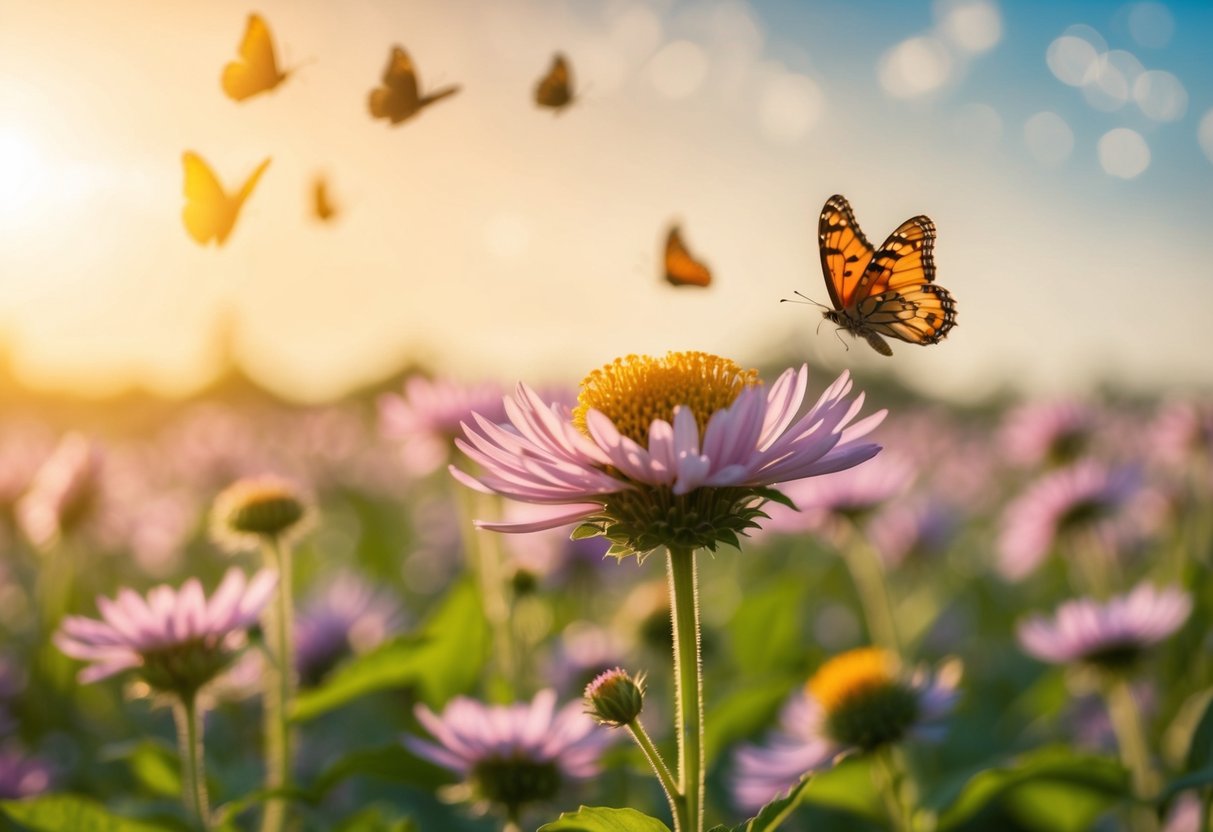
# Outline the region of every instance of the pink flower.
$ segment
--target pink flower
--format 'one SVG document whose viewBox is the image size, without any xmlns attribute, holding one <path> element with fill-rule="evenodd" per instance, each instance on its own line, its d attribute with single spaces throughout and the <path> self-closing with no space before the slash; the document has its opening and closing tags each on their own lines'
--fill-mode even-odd
<svg viewBox="0 0 1213 832">
<path fill-rule="evenodd" d="M 729 361 L 699 353 L 671 353 L 662 360 L 629 355 L 586 379 L 576 417 L 564 404 L 546 402 L 523 383 L 505 404 L 509 425 L 500 426 L 476 413 L 457 446 L 482 469 L 476 477 L 452 467 L 452 475 L 471 488 L 553 508 L 547 514 L 524 523 L 480 522 L 479 527 L 504 532 L 532 532 L 577 522 L 594 524 L 625 552 L 643 553 L 665 544 L 713 548 L 718 541 L 734 542 L 737 534 L 756 526 L 754 504 L 780 495 L 766 490 L 773 485 L 850 468 L 876 455 L 878 445 L 857 442 L 884 418 L 884 410 L 852 424 L 863 404 L 863 394 L 849 400 L 851 381 L 845 372 L 798 418 L 807 388 L 807 367 L 785 371 L 769 389 Z M 656 530 L 658 515 L 667 528 Z M 701 528 L 698 535 L 689 527 L 696 522 Z"/>
<path fill-rule="evenodd" d="M 378 402 L 381 430 L 387 438 L 399 441 L 405 466 L 416 475 L 428 474 L 437 469 L 449 458 L 452 440 L 459 435 L 461 424 L 477 412 L 494 423 L 503 421 L 502 390 L 493 383 L 465 384 L 448 379 L 431 379 L 415 374 L 404 383 L 404 395 L 386 394 L 380 397 Z"/>
<path fill-rule="evenodd" d="M 243 644 L 246 630 L 253 625 L 269 600 L 278 580 L 276 573 L 264 569 L 247 582 L 244 573 L 232 567 L 208 601 L 198 580 L 192 577 L 178 590 L 163 584 L 152 589 L 145 598 L 124 587 L 115 598 L 97 597 L 101 621 L 76 615 L 65 618 L 53 639 L 57 647 L 68 656 L 91 663 L 78 674 L 81 684 L 97 681 L 128 669 L 136 669 L 152 687 L 191 695 L 223 669 Z"/>
</svg>

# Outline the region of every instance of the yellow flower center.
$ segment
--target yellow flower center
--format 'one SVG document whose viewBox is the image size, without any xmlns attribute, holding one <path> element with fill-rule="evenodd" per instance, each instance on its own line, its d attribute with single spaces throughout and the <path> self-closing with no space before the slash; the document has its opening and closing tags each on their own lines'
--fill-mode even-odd
<svg viewBox="0 0 1213 832">
<path fill-rule="evenodd" d="M 877 647 L 869 647 L 852 650 L 841 654 L 823 664 L 807 683 L 808 692 L 819 702 L 827 715 L 833 714 L 857 697 L 893 684 L 897 668 L 896 658 L 887 651 Z"/>
<path fill-rule="evenodd" d="M 762 385 L 756 370 L 744 370 L 731 360 L 700 352 L 671 352 L 662 358 L 629 355 L 590 373 L 583 381 L 573 417 L 578 428 L 587 434 L 586 417 L 591 408 L 600 411 L 610 418 L 620 433 L 643 445 L 647 445 L 649 428 L 654 420 L 662 419 L 672 423 L 675 406 L 687 406 L 694 414 L 701 433 L 713 413 L 732 404 L 745 388 Z"/>
</svg>

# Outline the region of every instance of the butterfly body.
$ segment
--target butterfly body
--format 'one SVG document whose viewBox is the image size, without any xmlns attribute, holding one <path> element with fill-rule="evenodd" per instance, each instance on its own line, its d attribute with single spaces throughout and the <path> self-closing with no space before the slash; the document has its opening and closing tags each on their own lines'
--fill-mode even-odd
<svg viewBox="0 0 1213 832">
<path fill-rule="evenodd" d="M 313 181 L 312 190 L 312 201 L 313 215 L 322 222 L 330 221 L 336 217 L 338 209 L 329 193 L 327 181 L 324 177 L 319 176 Z"/>
<path fill-rule="evenodd" d="M 223 245 L 232 231 L 241 209 L 270 162 L 268 157 L 254 171 L 235 194 L 229 196 L 208 164 L 196 153 L 187 150 L 183 155 L 185 205 L 182 216 L 187 231 L 193 239 L 201 245 L 206 245 L 213 240 L 219 246 Z"/>
<path fill-rule="evenodd" d="M 277 63 L 268 26 L 260 16 L 254 13 L 249 15 L 245 32 L 239 50 L 239 58 L 225 65 L 221 78 L 221 85 L 225 93 L 234 100 L 241 101 L 263 92 L 271 91 L 284 81 L 290 73 L 280 69 Z"/>
<path fill-rule="evenodd" d="M 820 217 L 818 233 L 823 273 L 833 307 L 823 313 L 825 318 L 854 336 L 862 338 L 881 355 L 892 356 L 886 337 L 922 345 L 939 343 L 957 323 L 955 301 L 947 290 L 934 284 L 933 244 L 936 236 L 934 223 L 924 215 L 914 217 L 901 224 L 886 240 L 880 249 L 873 248 L 859 228 L 850 205 L 844 197 L 836 195 L 827 200 Z"/>
<path fill-rule="evenodd" d="M 539 81 L 536 85 L 534 96 L 536 102 L 539 106 L 549 108 L 558 114 L 574 102 L 574 96 L 572 86 L 571 70 L 567 60 L 562 54 L 558 53 L 554 56 L 552 64 L 548 71 Z"/>
<path fill-rule="evenodd" d="M 394 46 L 382 77 L 382 86 L 372 89 L 368 98 L 368 107 L 373 118 L 384 118 L 394 126 L 414 116 L 424 108 L 456 93 L 461 89 L 458 85 L 448 86 L 423 96 L 420 92 L 415 69 L 410 57 L 400 46 Z"/>
<path fill-rule="evenodd" d="M 680 225 L 675 224 L 670 227 L 667 233 L 666 246 L 664 256 L 664 275 L 667 282 L 676 287 L 688 286 L 705 287 L 711 284 L 712 274 L 707 265 L 693 256 L 682 238 Z"/>
</svg>

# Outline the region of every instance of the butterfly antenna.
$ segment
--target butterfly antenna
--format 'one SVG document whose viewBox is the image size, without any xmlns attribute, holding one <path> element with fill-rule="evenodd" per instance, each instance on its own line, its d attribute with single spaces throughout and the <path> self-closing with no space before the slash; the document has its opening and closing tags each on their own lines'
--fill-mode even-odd
<svg viewBox="0 0 1213 832">
<path fill-rule="evenodd" d="M 784 298 L 780 302 L 807 303 L 816 306 L 826 311 L 830 311 L 830 308 L 813 299 L 806 296 L 799 291 L 794 291 L 794 294 L 798 296 L 801 300 L 796 300 Z"/>
<path fill-rule="evenodd" d="M 849 353 L 849 344 L 845 340 L 841 338 L 840 332 L 841 328 L 836 328 L 835 333 L 836 337 L 844 347 L 844 348 Z"/>
</svg>

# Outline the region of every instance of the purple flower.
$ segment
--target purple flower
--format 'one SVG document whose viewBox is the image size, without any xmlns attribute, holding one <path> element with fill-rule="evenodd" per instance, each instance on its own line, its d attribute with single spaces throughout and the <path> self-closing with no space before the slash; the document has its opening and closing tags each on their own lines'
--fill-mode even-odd
<svg viewBox="0 0 1213 832">
<path fill-rule="evenodd" d="M 1082 663 L 1109 669 L 1125 669 L 1136 663 L 1149 648 L 1173 635 L 1186 621 L 1192 609 L 1191 596 L 1177 588 L 1158 589 L 1144 582 L 1127 594 L 1101 602 L 1087 598 L 1071 600 L 1062 604 L 1051 619 L 1038 614 L 1020 623 L 1017 630 L 1019 643 L 1026 652 L 1043 661 L 1056 664 Z"/>
<path fill-rule="evenodd" d="M 295 666 L 303 685 L 315 685 L 339 662 L 352 654 L 365 652 L 376 646 L 403 626 L 403 616 L 398 602 L 387 592 L 377 590 L 361 577 L 349 572 L 344 572 L 323 582 L 323 587 L 304 603 L 295 620 Z"/>
<path fill-rule="evenodd" d="M 881 506 L 904 492 L 912 483 L 915 474 L 912 466 L 904 459 L 886 452 L 864 465 L 824 476 L 802 480 L 782 486 L 780 490 L 796 505 L 798 512 L 778 505 L 768 507 L 769 521 L 766 528 L 777 532 L 794 533 L 809 531 L 820 534 L 836 542 L 855 522 L 863 519 Z"/>
<path fill-rule="evenodd" d="M 191 696 L 228 664 L 245 641 L 245 631 L 255 623 L 277 584 L 277 574 L 264 570 L 247 582 L 244 573 L 232 567 L 208 601 L 197 578 L 190 578 L 178 591 L 167 585 L 156 586 L 143 598 L 130 589 L 121 589 L 115 599 L 98 596 L 97 605 L 103 620 L 68 615 L 54 636 L 54 642 L 66 655 L 91 663 L 78 674 L 81 684 L 97 681 L 125 670 L 135 669 L 152 688 Z"/>
<path fill-rule="evenodd" d="M 1159 458 L 1177 467 L 1185 467 L 1195 463 L 1202 466 L 1207 473 L 1213 464 L 1213 402 L 1185 401 L 1173 401 L 1161 408 L 1150 428 L 1150 437 Z"/>
<path fill-rule="evenodd" d="M 1056 546 L 1084 538 L 1112 552 L 1140 534 L 1140 518 L 1134 514 L 1144 493 L 1140 473 L 1132 468 L 1109 468 L 1094 460 L 1086 460 L 1064 469 L 1047 474 L 1032 485 L 1006 508 L 1002 519 L 998 542 L 1000 573 L 1009 580 L 1021 580 L 1033 572 Z"/>
<path fill-rule="evenodd" d="M 889 505 L 869 522 L 866 533 L 887 567 L 896 567 L 908 559 L 940 553 L 951 543 L 958 530 L 957 512 L 941 500 L 925 496 L 917 496 Z"/>
<path fill-rule="evenodd" d="M 1098 414 L 1091 406 L 1078 402 L 1061 401 L 1057 402 L 1035 402 L 1022 405 L 1010 411 L 1005 418 L 1000 437 L 1005 456 L 1014 463 L 1023 467 L 1032 467 L 1044 464 L 1063 465 L 1076 460 L 1087 450 L 1097 425 Z"/>
<path fill-rule="evenodd" d="M 626 652 L 621 638 L 616 631 L 586 622 L 573 622 L 564 629 L 553 654 L 548 676 L 557 689 L 566 694 L 581 692 L 588 683 L 603 672 L 624 663 Z"/>
<path fill-rule="evenodd" d="M 474 800 L 505 808 L 512 815 L 525 805 L 551 800 L 568 781 L 583 780 L 598 773 L 600 755 L 613 737 L 592 722 L 579 699 L 555 711 L 556 691 L 547 688 L 536 695 L 531 703 L 489 706 L 465 697 L 455 697 L 438 716 L 421 704 L 415 708 L 416 717 L 437 742 L 407 736 L 403 740 L 411 751 L 462 776 Z"/>
<path fill-rule="evenodd" d="M 55 771 L 48 762 L 37 757 L 27 755 L 11 746 L 0 749 L 0 799 L 19 799 L 34 796 L 50 790 Z"/>
<path fill-rule="evenodd" d="M 404 384 L 404 395 L 384 394 L 378 401 L 381 430 L 387 438 L 399 441 L 405 466 L 419 476 L 430 473 L 439 468 L 450 456 L 452 442 L 461 432 L 461 423 L 469 421 L 475 413 L 495 424 L 504 422 L 503 391 L 494 383 L 464 384 L 448 379 L 431 379 L 421 376 L 412 376 Z"/>
<path fill-rule="evenodd" d="M 849 468 L 875 456 L 880 446 L 857 442 L 884 418 L 883 411 L 850 425 L 864 403 L 862 394 L 851 401 L 849 374 L 843 373 L 805 414 L 797 418 L 807 387 L 807 367 L 785 371 L 770 389 L 731 361 L 700 353 L 670 353 L 661 359 L 630 355 L 587 376 L 576 412 L 558 403 L 548 404 L 524 384 L 506 404 L 510 425 L 503 428 L 478 414 L 456 445 L 484 471 L 475 477 L 452 467 L 452 475 L 471 488 L 552 508 L 546 516 L 523 523 L 478 523 L 479 527 L 506 532 L 530 532 L 580 522 L 595 528 L 618 545 L 611 554 L 643 554 L 661 545 L 714 548 L 719 541 L 735 542 L 737 534 L 753 527 L 762 488 Z"/>
<path fill-rule="evenodd" d="M 938 742 L 946 732 L 941 721 L 954 709 L 961 666 L 953 661 L 934 673 L 921 669 L 907 673 L 890 654 L 878 648 L 859 648 L 837 656 L 823 664 L 804 689 L 789 699 L 782 710 L 779 729 L 762 745 L 745 744 L 735 752 L 734 801 L 744 811 L 755 811 L 793 786 L 807 773 L 829 768 L 842 754 L 869 751 L 904 740 Z"/>
</svg>

